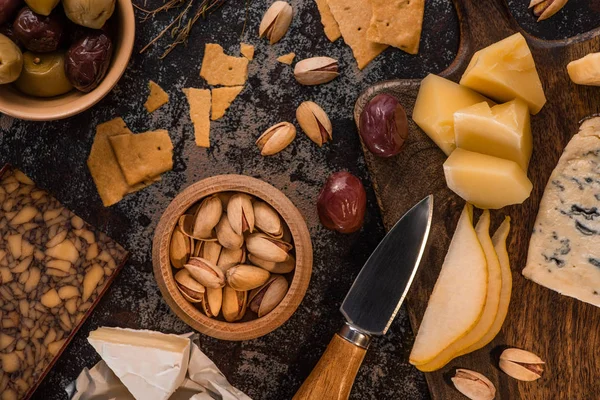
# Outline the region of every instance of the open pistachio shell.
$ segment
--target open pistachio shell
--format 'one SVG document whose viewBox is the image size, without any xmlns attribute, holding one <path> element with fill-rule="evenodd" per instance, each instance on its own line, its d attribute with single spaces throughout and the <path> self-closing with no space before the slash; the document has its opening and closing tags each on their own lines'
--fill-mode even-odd
<svg viewBox="0 0 600 400">
<path fill-rule="evenodd" d="M 237 291 L 229 286 L 225 286 L 223 289 L 223 294 L 222 311 L 224 319 L 229 322 L 234 322 L 243 318 L 245 314 L 247 306 L 248 292 L 246 291 Z"/>
<path fill-rule="evenodd" d="M 204 239 L 212 237 L 211 233 L 221 218 L 223 210 L 221 201 L 217 195 L 213 195 L 204 199 L 195 213 L 192 232 L 194 237 L 200 239 Z"/>
<path fill-rule="evenodd" d="M 296 115 L 297 120 L 301 127 L 308 137 L 320 147 L 325 143 L 332 140 L 332 125 L 329 118 L 323 109 L 317 104 L 311 101 L 305 101 L 297 108 Z"/>
<path fill-rule="evenodd" d="M 223 288 L 207 288 L 203 296 L 202 305 L 203 310 L 205 314 L 209 317 L 213 318 L 217 316 L 221 310 L 222 302 Z"/>
<path fill-rule="evenodd" d="M 262 268 L 250 265 L 241 264 L 228 269 L 226 273 L 228 285 L 234 289 L 240 291 L 245 291 L 254 289 L 261 286 L 269 279 L 270 273 Z"/>
<path fill-rule="evenodd" d="M 244 236 L 241 234 L 237 234 L 232 228 L 228 218 L 226 214 L 223 214 L 215 229 L 218 241 L 224 247 L 230 249 L 237 249 L 241 248 L 244 242 Z"/>
<path fill-rule="evenodd" d="M 291 244 L 272 238 L 267 235 L 260 233 L 248 235 L 246 240 L 246 244 L 248 252 L 263 260 L 277 262 L 284 262 L 288 257 L 288 253 L 292 248 Z"/>
<path fill-rule="evenodd" d="M 245 247 L 238 249 L 231 249 L 223 248 L 219 257 L 217 264 L 218 267 L 222 269 L 223 272 L 225 272 L 230 268 L 236 265 L 243 264 L 246 260 L 246 251 Z"/>
<path fill-rule="evenodd" d="M 259 27 L 259 37 L 266 37 L 269 41 L 271 45 L 279 41 L 286 33 L 292 21 L 293 15 L 293 10 L 291 5 L 283 1 L 275 1 L 270 7 L 264 15 Z"/>
<path fill-rule="evenodd" d="M 184 265 L 184 267 L 194 279 L 207 288 L 222 288 L 225 284 L 225 278 L 223 273 L 220 268 L 219 268 L 210 261 L 197 257 L 193 257 L 188 260 L 188 263 Z"/>
<path fill-rule="evenodd" d="M 236 234 L 240 235 L 247 231 L 251 233 L 253 232 L 255 223 L 255 217 L 251 198 L 249 195 L 242 193 L 238 193 L 233 195 L 228 203 L 227 210 L 227 216 L 232 229 Z"/>
<path fill-rule="evenodd" d="M 177 285 L 181 292 L 184 298 L 192 303 L 198 303 L 202 301 L 202 297 L 206 290 L 204 286 L 198 282 L 190 275 L 188 270 L 182 269 L 175 274 L 175 278 Z"/>
<path fill-rule="evenodd" d="M 187 261 L 190 255 L 191 251 L 191 240 L 188 236 L 184 235 L 179 226 L 176 226 L 172 234 L 171 239 L 169 251 L 170 260 L 173 267 L 178 268 L 182 268 Z"/>
<path fill-rule="evenodd" d="M 284 262 L 275 262 L 263 260 L 259 258 L 252 254 L 249 254 L 248 257 L 249 262 L 266 270 L 272 273 L 279 274 L 285 274 L 290 272 L 294 270 L 296 262 L 295 258 L 291 254 Z"/>
<path fill-rule="evenodd" d="M 251 310 L 257 314 L 259 318 L 271 312 L 283 299 L 287 293 L 288 289 L 288 282 L 282 275 L 277 275 L 271 277 L 264 285 L 252 291 L 249 296 L 249 306 Z"/>
<path fill-rule="evenodd" d="M 196 248 L 194 256 L 197 257 L 203 258 L 209 261 L 214 264 L 217 264 L 222 248 L 221 244 L 216 241 L 196 241 Z"/>
<path fill-rule="evenodd" d="M 254 201 L 253 207 L 255 227 L 272 237 L 277 238 L 281 238 L 283 234 L 283 225 L 279 214 L 268 204 L 262 201 Z"/>
</svg>

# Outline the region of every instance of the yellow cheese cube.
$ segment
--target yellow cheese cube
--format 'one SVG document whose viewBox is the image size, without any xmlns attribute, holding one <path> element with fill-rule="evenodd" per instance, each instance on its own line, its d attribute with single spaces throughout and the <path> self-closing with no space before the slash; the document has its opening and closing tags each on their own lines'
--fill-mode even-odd
<svg viewBox="0 0 600 400">
<path fill-rule="evenodd" d="M 449 157 L 444 164 L 444 173 L 448 187 L 468 202 L 481 209 L 498 209 L 508 205 L 519 204 L 528 198 L 532 189 L 532 184 L 523 170 L 513 161 L 473 152 L 458 148 Z"/>
<path fill-rule="evenodd" d="M 412 117 L 414 121 L 436 144 L 448 156 L 455 148 L 454 122 L 453 117 L 454 112 L 458 110 L 471 105 L 489 100 L 472 90 L 444 78 L 431 74 L 422 80 L 415 104 Z"/>
<path fill-rule="evenodd" d="M 468 150 L 514 161 L 526 172 L 532 152 L 532 140 L 529 111 L 526 103 L 518 99 L 509 102 L 491 107 L 484 102 L 462 109 L 454 113 L 454 125 L 456 146 Z"/>
<path fill-rule="evenodd" d="M 584 57 L 571 62 L 567 66 L 567 70 L 571 80 L 577 84 L 583 85 L 600 86 L 600 53 L 590 53 Z"/>
<path fill-rule="evenodd" d="M 521 33 L 516 33 L 475 53 L 461 79 L 460 84 L 475 90 L 495 100 L 505 102 L 519 97 L 527 103 L 532 114 L 537 114 L 546 102 L 546 98 L 536 69 L 534 60 L 526 41 Z"/>
</svg>

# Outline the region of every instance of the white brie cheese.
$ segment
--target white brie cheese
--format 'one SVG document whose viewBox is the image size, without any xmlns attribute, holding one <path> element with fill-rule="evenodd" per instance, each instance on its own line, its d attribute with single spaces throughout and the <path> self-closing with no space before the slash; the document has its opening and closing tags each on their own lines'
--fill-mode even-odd
<svg viewBox="0 0 600 400">
<path fill-rule="evenodd" d="M 174 393 L 184 380 L 187 372 L 190 353 L 190 340 L 179 336 L 150 331 L 103 327 L 89 333 L 88 340 L 106 363 L 137 400 L 166 400 Z"/>
<path fill-rule="evenodd" d="M 527 278 L 541 285 L 560 293 L 600 307 L 600 117 L 585 121 L 581 126 L 580 130 L 569 142 L 550 177 L 543 195 L 530 242 L 527 263 L 522 273 Z"/>
</svg>

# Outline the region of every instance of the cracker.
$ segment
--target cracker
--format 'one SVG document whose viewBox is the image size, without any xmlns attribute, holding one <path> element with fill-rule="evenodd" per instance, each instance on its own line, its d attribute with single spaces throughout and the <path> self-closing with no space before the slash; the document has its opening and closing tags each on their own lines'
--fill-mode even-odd
<svg viewBox="0 0 600 400">
<path fill-rule="evenodd" d="M 122 172 L 112 148 L 110 142 L 109 138 L 118 135 L 127 135 L 132 133 L 126 126 L 122 118 L 119 117 L 104 123 L 97 126 L 96 133 L 88 159 L 87 164 L 99 194 L 105 207 L 110 206 L 118 202 L 127 194 L 139 190 L 160 179 L 160 177 L 155 177 L 146 182 L 143 182 L 134 186 L 128 185 Z"/>
<path fill-rule="evenodd" d="M 173 146 L 167 130 L 158 130 L 139 134 L 126 134 L 113 136 L 109 137 L 110 143 L 122 172 L 128 185 L 132 186 L 152 179 L 154 177 L 171 170 L 173 166 Z"/>
<path fill-rule="evenodd" d="M 330 9 L 339 26 L 342 35 L 346 44 L 351 47 L 359 68 L 361 70 L 373 60 L 378 55 L 389 46 L 372 42 L 367 39 L 367 33 L 371 20 L 372 13 L 370 0 L 328 0 Z"/>
<path fill-rule="evenodd" d="M 222 47 L 217 44 L 211 44 L 209 43 L 205 45 L 205 51 L 200 74 L 207 82 L 210 85 L 238 86 L 245 84 L 247 77 L 249 60 L 244 57 L 234 57 L 225 54 Z"/>
<path fill-rule="evenodd" d="M 190 107 L 190 118 L 193 122 L 195 134 L 195 141 L 197 146 L 202 147 L 210 147 L 210 122 L 211 100 L 211 93 L 209 89 L 187 88 L 183 90 L 187 97 Z"/>
<path fill-rule="evenodd" d="M 226 87 L 214 88 L 212 91 L 212 104 L 211 119 L 215 120 L 219 119 L 224 116 L 225 113 L 231 104 L 243 89 L 243 86 L 236 86 L 234 87 Z"/>
<path fill-rule="evenodd" d="M 148 112 L 151 113 L 153 112 L 169 101 L 169 97 L 167 93 L 157 84 L 150 79 L 149 84 L 150 93 L 144 105 Z"/>
<path fill-rule="evenodd" d="M 414 54 L 418 53 L 423 21 L 424 7 L 424 0 L 370 0 L 372 7 L 372 16 L 367 34 L 368 40 L 375 42 L 386 44 L 399 48 L 407 53 Z"/>
<path fill-rule="evenodd" d="M 253 60 L 254 56 L 255 50 L 254 46 L 249 44 L 243 43 L 241 43 L 240 50 L 241 54 L 249 60 Z"/>
<path fill-rule="evenodd" d="M 325 35 L 332 43 L 341 37 L 341 33 L 338 24 L 334 18 L 332 14 L 328 4 L 328 0 L 315 0 L 321 17 L 321 22 L 324 28 Z"/>
<path fill-rule="evenodd" d="M 277 58 L 277 62 L 278 61 L 285 64 L 290 65 L 292 64 L 295 57 L 295 53 L 293 52 L 286 54 L 281 56 Z"/>
</svg>

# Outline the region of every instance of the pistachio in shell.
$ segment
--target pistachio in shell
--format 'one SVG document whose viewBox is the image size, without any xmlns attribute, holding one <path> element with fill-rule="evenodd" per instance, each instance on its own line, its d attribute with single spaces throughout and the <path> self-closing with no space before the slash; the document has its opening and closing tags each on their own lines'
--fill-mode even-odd
<svg viewBox="0 0 600 400">
<path fill-rule="evenodd" d="M 275 262 L 263 260 L 259 258 L 252 254 L 248 254 L 248 259 L 252 264 L 260 267 L 272 273 L 279 274 L 285 274 L 290 272 L 294 270 L 295 268 L 296 261 L 294 257 L 290 255 L 288 257 L 285 261 L 281 262 Z"/>
<path fill-rule="evenodd" d="M 246 251 L 245 247 L 238 249 L 231 249 L 223 248 L 220 255 L 218 260 L 217 265 L 224 273 L 230 268 L 236 265 L 243 264 L 246 260 Z"/>
<path fill-rule="evenodd" d="M 212 318 L 217 317 L 221 309 L 222 303 L 223 288 L 207 288 L 203 295 L 202 302 L 202 308 L 204 312 L 208 317 Z"/>
<path fill-rule="evenodd" d="M 243 318 L 246 313 L 248 293 L 247 291 L 237 291 L 228 285 L 223 288 L 222 311 L 224 319 L 229 322 L 234 322 Z"/>
<path fill-rule="evenodd" d="M 188 236 L 184 235 L 179 226 L 176 226 L 172 234 L 170 243 L 169 252 L 170 259 L 172 266 L 179 269 L 183 267 L 186 262 L 187 262 L 191 252 L 191 240 Z"/>
<path fill-rule="evenodd" d="M 196 247 L 194 256 L 202 258 L 207 260 L 214 264 L 217 264 L 220 254 L 222 250 L 222 246 L 216 241 L 196 241 Z"/>
<path fill-rule="evenodd" d="M 279 275 L 271 277 L 264 285 L 252 291 L 249 296 L 249 306 L 251 310 L 257 314 L 259 318 L 271 312 L 284 298 L 288 290 L 288 283 L 284 276 Z"/>
<path fill-rule="evenodd" d="M 200 303 L 206 290 L 204 286 L 198 282 L 190 275 L 188 270 L 184 269 L 178 271 L 175 275 L 175 280 L 180 291 L 185 299 L 192 303 Z"/>
<path fill-rule="evenodd" d="M 256 233 L 248 236 L 246 240 L 246 244 L 248 252 L 263 260 L 277 262 L 284 262 L 288 257 L 288 253 L 292 248 L 291 244 L 282 241 L 261 233 Z"/>
<path fill-rule="evenodd" d="M 283 225 L 280 217 L 273 207 L 262 201 L 255 201 L 253 204 L 254 217 L 255 227 L 272 237 L 280 239 L 283 234 Z"/>
<path fill-rule="evenodd" d="M 183 266 L 195 280 L 207 288 L 222 288 L 225 284 L 225 278 L 222 270 L 209 261 L 198 257 L 192 257 L 187 261 L 189 262 Z"/>
<path fill-rule="evenodd" d="M 292 21 L 293 15 L 293 10 L 291 5 L 283 1 L 275 1 L 265 13 L 259 27 L 259 37 L 266 37 L 269 41 L 271 45 L 279 41 L 286 33 Z"/>
<path fill-rule="evenodd" d="M 226 214 L 223 214 L 220 220 L 215 228 L 217 238 L 220 244 L 224 247 L 230 249 L 237 249 L 241 248 L 244 242 L 244 236 L 241 234 L 237 234 L 233 229 Z"/>
<path fill-rule="evenodd" d="M 270 276 L 270 273 L 262 268 L 250 265 L 241 264 L 230 268 L 226 271 L 227 283 L 234 289 L 240 291 L 246 291 L 254 289 L 262 285 L 267 282 Z"/>
<path fill-rule="evenodd" d="M 192 230 L 192 236 L 198 239 L 204 239 L 211 238 L 212 231 L 216 226 L 220 220 L 223 212 L 222 203 L 218 196 L 213 195 L 204 199 L 196 211 Z"/>
<path fill-rule="evenodd" d="M 241 235 L 248 230 L 251 234 L 254 231 L 255 219 L 251 197 L 244 193 L 236 193 L 229 200 L 227 208 L 227 216 L 232 229 L 236 234 Z"/>
<path fill-rule="evenodd" d="M 328 116 L 322 108 L 317 104 L 311 101 L 305 101 L 296 109 L 296 118 L 302 129 L 310 139 L 320 147 L 324 144 L 332 140 L 332 125 Z"/>
<path fill-rule="evenodd" d="M 293 141 L 296 136 L 296 130 L 295 126 L 288 122 L 282 122 L 268 128 L 257 140 L 256 143 L 260 150 L 262 156 L 268 156 L 276 154 L 283 150 Z"/>
</svg>

